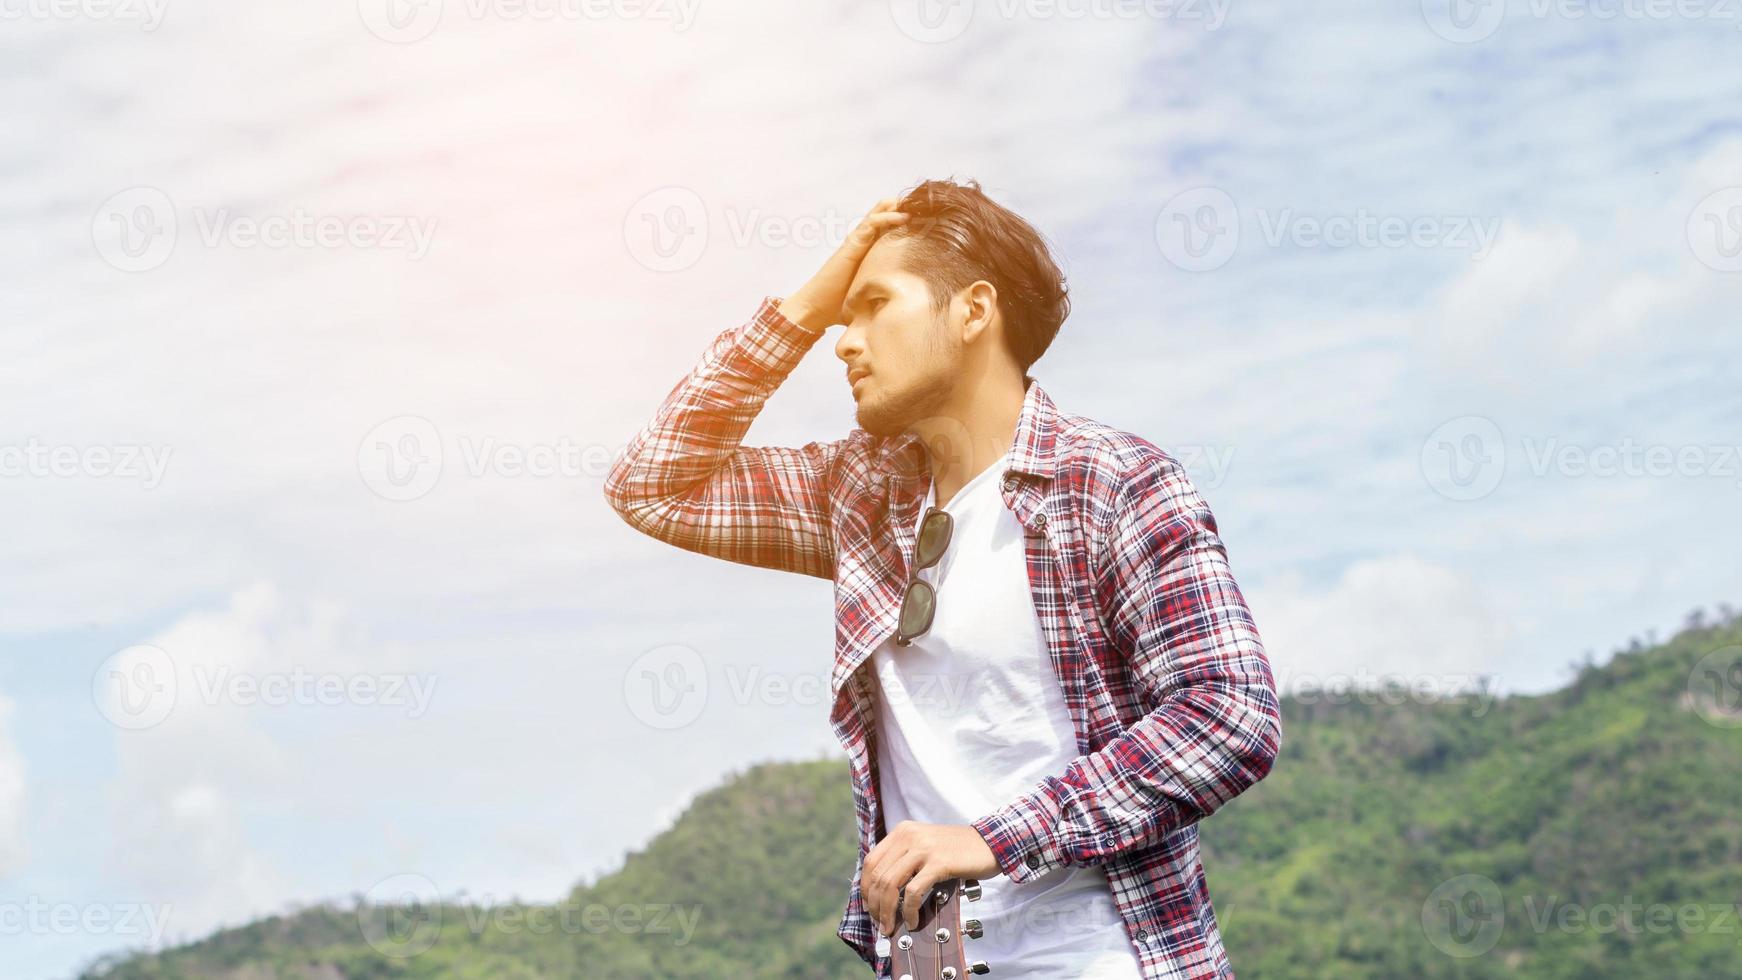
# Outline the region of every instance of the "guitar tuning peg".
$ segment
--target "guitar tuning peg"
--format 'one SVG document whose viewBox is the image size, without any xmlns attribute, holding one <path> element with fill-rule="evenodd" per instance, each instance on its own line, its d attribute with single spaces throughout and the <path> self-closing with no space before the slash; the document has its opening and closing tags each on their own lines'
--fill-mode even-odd
<svg viewBox="0 0 1742 980">
<path fill-rule="evenodd" d="M 962 929 L 964 935 L 974 939 L 979 939 L 983 937 L 983 926 L 980 920 L 971 918 L 964 921 Z"/>
<path fill-rule="evenodd" d="M 990 970 L 989 966 L 983 961 L 977 961 L 969 966 L 969 973 L 976 975 L 984 975 L 989 974 Z"/>
<path fill-rule="evenodd" d="M 962 891 L 963 896 L 969 901 L 976 901 L 980 900 L 982 893 L 980 881 L 972 879 L 966 879 L 964 883 Z"/>
</svg>

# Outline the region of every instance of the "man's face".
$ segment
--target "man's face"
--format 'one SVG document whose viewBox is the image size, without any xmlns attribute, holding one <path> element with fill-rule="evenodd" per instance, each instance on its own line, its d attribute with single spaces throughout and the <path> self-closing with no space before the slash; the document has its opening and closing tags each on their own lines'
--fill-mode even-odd
<svg viewBox="0 0 1742 980">
<path fill-rule="evenodd" d="M 960 336 L 949 329 L 951 309 L 936 315 L 926 281 L 903 268 L 903 258 L 912 240 L 885 235 L 870 247 L 849 289 L 842 315 L 845 327 L 835 350 L 854 380 L 852 387 L 859 427 L 876 436 L 896 436 L 918 421 L 942 414 L 957 380 L 962 354 Z"/>
</svg>

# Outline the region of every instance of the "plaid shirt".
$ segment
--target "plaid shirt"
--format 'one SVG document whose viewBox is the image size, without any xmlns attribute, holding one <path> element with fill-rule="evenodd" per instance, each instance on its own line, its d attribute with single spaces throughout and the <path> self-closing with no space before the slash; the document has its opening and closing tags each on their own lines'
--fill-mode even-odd
<svg viewBox="0 0 1742 980">
<path fill-rule="evenodd" d="M 1232 575 L 1210 510 L 1173 456 L 1139 437 L 1060 410 L 1030 376 L 1002 487 L 1003 500 L 1026 529 L 1026 558 L 1033 601 L 1075 729 L 1079 758 L 975 823 L 1005 875 L 1019 883 L 1074 864 L 1102 866 L 1146 978 L 1231 977 L 1200 861 L 1196 823 L 1266 775 L 1280 747 L 1281 727 L 1273 676 L 1259 635 Z M 885 831 L 878 796 L 874 675 L 862 666 L 894 628 L 930 476 L 923 445 L 912 432 L 885 439 L 855 428 L 846 438 L 790 448 L 745 448 L 740 441 L 767 400 L 821 335 L 783 317 L 770 295 L 747 323 L 721 332 L 612 467 L 603 491 L 611 505 L 634 528 L 680 548 L 740 563 L 830 579 L 835 583 L 836 630 L 830 721 L 850 760 L 860 851 L 838 935 L 884 977 L 890 958 L 878 955 L 859 886 L 864 857 Z"/>
</svg>

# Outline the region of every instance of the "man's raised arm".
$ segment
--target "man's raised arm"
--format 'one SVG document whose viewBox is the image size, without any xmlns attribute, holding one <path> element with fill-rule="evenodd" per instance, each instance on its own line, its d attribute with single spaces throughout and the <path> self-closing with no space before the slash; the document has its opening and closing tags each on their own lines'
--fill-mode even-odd
<svg viewBox="0 0 1742 980">
<path fill-rule="evenodd" d="M 682 549 L 756 566 L 833 579 L 836 562 L 829 495 L 846 441 L 811 442 L 799 448 L 741 446 L 742 438 L 770 396 L 839 315 L 846 292 L 865 253 L 881 231 L 905 220 L 890 198 L 872 209 L 813 278 L 786 300 L 767 296 L 750 320 L 717 336 L 694 369 L 669 392 L 650 423 L 632 439 L 607 476 L 603 493 L 614 510 L 636 529 Z"/>
<path fill-rule="evenodd" d="M 776 299 L 766 297 L 749 322 L 721 333 L 705 352 L 699 364 L 673 388 L 648 425 L 629 444 L 608 475 L 603 491 L 612 508 L 630 525 L 655 538 L 684 549 L 742 563 L 832 579 L 835 563 L 828 495 L 833 467 L 846 440 L 807 443 L 803 448 L 745 447 L 739 443 L 764 404 L 821 334 L 797 324 L 780 312 Z"/>
</svg>

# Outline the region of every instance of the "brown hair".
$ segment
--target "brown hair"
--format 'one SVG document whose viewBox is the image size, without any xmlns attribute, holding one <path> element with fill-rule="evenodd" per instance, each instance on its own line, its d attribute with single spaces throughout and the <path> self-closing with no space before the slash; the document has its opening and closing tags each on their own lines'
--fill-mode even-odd
<svg viewBox="0 0 1742 980">
<path fill-rule="evenodd" d="M 1070 311 L 1069 288 L 1042 235 L 1026 220 L 985 196 L 978 182 L 970 178 L 964 185 L 950 180 L 926 180 L 903 194 L 897 209 L 910 215 L 908 222 L 886 233 L 913 241 L 907 258 L 909 270 L 927 281 L 935 312 L 942 313 L 955 293 L 983 278 L 995 288 L 1009 350 L 1024 374 L 1047 350 Z"/>
</svg>

